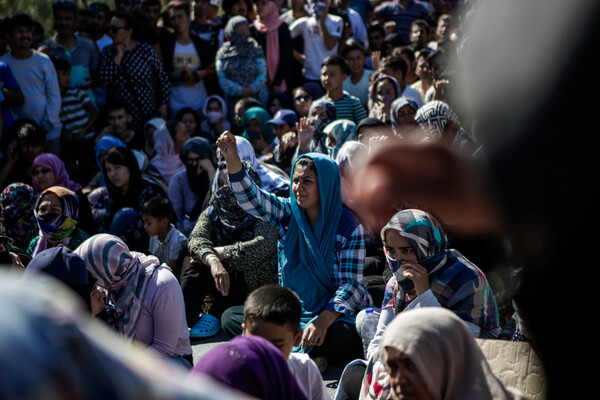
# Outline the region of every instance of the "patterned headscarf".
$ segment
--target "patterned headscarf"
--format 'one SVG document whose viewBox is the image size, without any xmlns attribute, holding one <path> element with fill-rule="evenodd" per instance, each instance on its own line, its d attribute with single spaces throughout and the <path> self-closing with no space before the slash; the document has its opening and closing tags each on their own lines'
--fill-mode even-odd
<svg viewBox="0 0 600 400">
<path fill-rule="evenodd" d="M 71 235 L 76 228 L 79 208 L 79 201 L 77 196 L 73 191 L 61 186 L 53 186 L 44 190 L 39 197 L 35 207 L 35 217 L 39 226 L 40 238 L 32 254 L 34 256 L 47 248 L 49 244 L 56 245 L 68 245 Z M 41 214 L 38 211 L 40 205 L 44 198 L 50 194 L 57 196 L 61 203 L 63 210 L 61 214 L 49 212 Z"/>
<path fill-rule="evenodd" d="M 109 305 L 113 306 L 118 314 L 117 328 L 125 337 L 133 338 L 139 318 L 143 300 L 147 287 L 147 283 L 160 263 L 157 257 L 131 251 L 121 239 L 115 236 L 107 234 L 97 234 L 88 239 L 79 246 L 75 252 L 85 260 L 88 270 L 97 280 L 97 284 L 108 291 L 107 301 Z"/>
<path fill-rule="evenodd" d="M 446 252 L 448 244 L 446 236 L 439 222 L 426 212 L 415 209 L 406 209 L 395 214 L 381 231 L 381 237 L 384 244 L 386 243 L 386 232 L 391 229 L 396 231 L 409 242 L 417 257 L 419 264 L 426 268 L 430 275 L 441 268 L 446 260 Z M 406 291 L 410 291 L 413 286 L 412 280 L 403 276 L 404 269 L 401 263 L 390 257 L 384 246 L 384 251 L 388 264 L 394 275 L 399 285 Z"/>
<path fill-rule="evenodd" d="M 309 118 L 317 107 L 321 107 L 325 110 L 326 114 L 325 118 L 317 120 L 311 123 L 314 129 L 314 136 L 320 138 L 321 138 L 323 129 L 330 123 L 336 120 L 337 116 L 335 105 L 324 97 L 323 97 L 312 102 L 309 111 Z"/>
<path fill-rule="evenodd" d="M 8 236 L 12 238 L 16 247 L 25 249 L 33 237 L 37 234 L 38 228 L 34 210 L 35 198 L 35 192 L 32 187 L 23 183 L 14 183 L 7 186 L 0 195 L 0 234 Z"/>
<path fill-rule="evenodd" d="M 213 181 L 212 194 L 209 204 L 208 213 L 210 219 L 213 225 L 213 231 L 216 237 L 216 242 L 220 245 L 228 245 L 234 243 L 242 232 L 256 223 L 257 218 L 245 212 L 239 205 L 232 190 L 228 184 L 219 186 L 220 179 L 223 172 L 220 167 L 225 166 L 225 162 L 221 162 Z M 246 161 L 242 161 L 244 168 L 256 185 L 260 187 L 261 181 L 255 169 Z"/>
<path fill-rule="evenodd" d="M 243 87 L 247 87 L 254 82 L 259 73 L 258 58 L 265 58 L 263 50 L 257 42 L 252 38 L 245 34 L 237 33 L 236 30 L 240 25 L 248 25 L 248 21 L 243 16 L 233 16 L 227 23 L 225 29 L 225 36 L 229 39 L 217 52 L 216 59 L 221 62 L 221 71 L 226 78 L 238 84 Z"/>
<path fill-rule="evenodd" d="M 462 128 L 458 116 L 450 107 L 446 102 L 435 100 L 427 103 L 418 110 L 414 120 L 424 132 L 434 139 L 446 143 L 451 147 L 459 148 L 460 149 L 473 147 L 474 143 L 473 139 L 469 133 Z"/>
<path fill-rule="evenodd" d="M 333 147 L 328 147 L 329 152 L 329 156 L 335 159 L 338 153 L 341 148 L 347 141 L 351 141 L 356 140 L 357 136 L 357 125 L 353 121 L 346 119 L 339 119 L 330 123 L 323 129 L 323 133 L 328 136 L 331 132 L 337 144 Z"/>
<path fill-rule="evenodd" d="M 43 153 L 35 158 L 30 168 L 30 173 L 38 166 L 42 166 L 51 170 L 52 170 L 55 176 L 55 181 L 49 186 L 63 186 L 75 192 L 82 188 L 80 184 L 75 182 L 70 179 L 66 170 L 64 162 L 57 156 L 51 153 Z M 44 188 L 37 187 L 36 183 L 32 180 L 33 187 L 37 192 L 41 192 Z"/>
</svg>

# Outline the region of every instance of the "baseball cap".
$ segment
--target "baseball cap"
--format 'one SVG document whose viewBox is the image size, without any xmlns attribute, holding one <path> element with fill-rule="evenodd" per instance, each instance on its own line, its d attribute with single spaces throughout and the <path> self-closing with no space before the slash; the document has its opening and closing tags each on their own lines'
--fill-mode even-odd
<svg viewBox="0 0 600 400">
<path fill-rule="evenodd" d="M 292 110 L 286 109 L 281 109 L 276 112 L 274 116 L 271 120 L 267 121 L 268 124 L 281 125 L 286 124 L 291 125 L 295 125 L 298 121 L 298 117 L 296 113 Z"/>
</svg>

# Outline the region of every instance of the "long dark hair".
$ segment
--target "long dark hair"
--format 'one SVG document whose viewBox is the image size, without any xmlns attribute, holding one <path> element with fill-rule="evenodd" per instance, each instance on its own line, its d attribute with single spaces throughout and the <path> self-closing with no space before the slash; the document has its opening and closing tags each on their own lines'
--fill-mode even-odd
<svg viewBox="0 0 600 400">
<path fill-rule="evenodd" d="M 129 148 L 117 146 L 119 147 L 114 147 L 107 151 L 102 161 L 103 167 L 103 172 L 107 189 L 111 198 L 116 201 L 118 200 L 124 202 L 128 205 L 132 206 L 137 204 L 138 188 L 141 181 L 141 172 L 136 157 Z M 113 185 L 108 177 L 105 166 L 106 162 L 117 165 L 121 165 L 128 168 L 130 176 L 127 193 L 123 194 L 123 192 Z"/>
</svg>

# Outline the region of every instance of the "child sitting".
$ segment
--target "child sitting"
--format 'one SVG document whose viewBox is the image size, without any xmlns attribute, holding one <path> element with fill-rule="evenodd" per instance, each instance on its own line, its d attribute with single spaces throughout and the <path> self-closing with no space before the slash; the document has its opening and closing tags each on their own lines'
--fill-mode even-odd
<svg viewBox="0 0 600 400">
<path fill-rule="evenodd" d="M 150 237 L 148 249 L 148 253 L 157 257 L 161 264 L 165 263 L 170 267 L 174 274 L 179 280 L 190 260 L 187 250 L 187 246 L 188 238 L 174 227 L 173 223 L 176 219 L 172 204 L 168 198 L 164 197 L 154 197 L 144 203 L 141 210 L 141 216 L 144 223 L 144 227 L 147 233 Z"/>
<path fill-rule="evenodd" d="M 206 100 L 204 104 L 203 111 L 205 118 L 200 125 L 200 129 L 204 137 L 205 137 L 212 143 L 214 143 L 217 137 L 225 130 L 231 130 L 231 125 L 227 118 L 227 110 L 225 101 L 219 95 L 211 95 Z"/>
<path fill-rule="evenodd" d="M 244 322 L 242 326 L 244 336 L 261 336 L 275 345 L 282 353 L 287 362 L 290 369 L 307 398 L 312 399 L 331 399 L 326 389 L 318 368 L 314 361 L 305 353 L 292 353 L 293 346 L 300 346 L 303 333 L 300 324 L 302 309 L 298 296 L 288 288 L 276 285 L 265 285 L 253 291 L 246 300 L 244 306 Z"/>
</svg>

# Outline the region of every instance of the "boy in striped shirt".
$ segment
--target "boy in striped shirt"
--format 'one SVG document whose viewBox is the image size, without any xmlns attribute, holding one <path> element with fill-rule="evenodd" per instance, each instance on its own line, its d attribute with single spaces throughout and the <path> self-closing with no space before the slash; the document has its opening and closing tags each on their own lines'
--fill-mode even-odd
<svg viewBox="0 0 600 400">
<path fill-rule="evenodd" d="M 326 92 L 324 97 L 335 105 L 337 119 L 348 119 L 354 122 L 358 125 L 362 119 L 367 117 L 366 111 L 360 100 L 343 89 L 343 85 L 350 72 L 347 62 L 343 57 L 336 55 L 327 57 L 323 62 L 321 69 L 321 83 Z"/>
<path fill-rule="evenodd" d="M 94 131 L 93 126 L 98 116 L 98 111 L 93 103 L 84 91 L 78 87 L 69 87 L 70 79 L 71 65 L 67 60 L 57 57 L 52 57 L 52 61 L 56 69 L 61 96 L 61 107 L 59 115 L 63 126 L 61 138 L 62 152 L 62 158 L 69 173 L 74 173 L 78 170 L 77 166 L 77 159 L 81 158 L 93 148 Z"/>
</svg>

